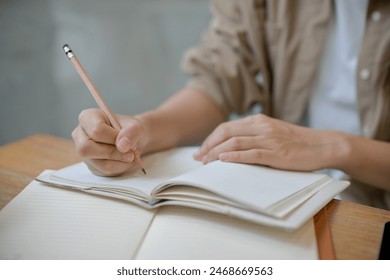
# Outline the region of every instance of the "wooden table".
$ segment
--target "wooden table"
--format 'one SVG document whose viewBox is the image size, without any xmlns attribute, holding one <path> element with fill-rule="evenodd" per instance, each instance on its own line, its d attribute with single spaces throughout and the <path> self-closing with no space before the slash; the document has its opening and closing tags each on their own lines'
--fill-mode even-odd
<svg viewBox="0 0 390 280">
<path fill-rule="evenodd" d="M 22 190 L 32 180 L 45 169 L 58 169 L 70 164 L 80 161 L 74 148 L 72 141 L 61 138 L 45 135 L 35 135 L 10 144 L 6 145 L 0 147 L 0 210 Z M 390 211 L 383 210 L 343 201 L 333 200 L 325 207 L 330 230 L 333 240 L 336 259 L 377 259 L 379 251 L 383 228 L 385 222 L 390 221 Z"/>
</svg>

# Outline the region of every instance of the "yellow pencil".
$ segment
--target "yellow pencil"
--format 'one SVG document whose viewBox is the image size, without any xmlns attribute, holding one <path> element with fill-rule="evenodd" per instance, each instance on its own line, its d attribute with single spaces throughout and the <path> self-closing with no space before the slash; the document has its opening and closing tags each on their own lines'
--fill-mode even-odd
<svg viewBox="0 0 390 280">
<path fill-rule="evenodd" d="M 101 110 L 105 113 L 108 118 L 110 122 L 112 127 L 113 127 L 119 131 L 121 129 L 121 125 L 114 115 L 110 110 L 106 104 L 104 100 L 95 86 L 80 63 L 77 58 L 67 43 L 62 47 L 66 55 L 72 63 L 89 90 Z M 136 162 L 140 167 L 143 173 L 146 175 L 146 172 L 139 155 L 137 151 L 132 151 Z"/>
</svg>

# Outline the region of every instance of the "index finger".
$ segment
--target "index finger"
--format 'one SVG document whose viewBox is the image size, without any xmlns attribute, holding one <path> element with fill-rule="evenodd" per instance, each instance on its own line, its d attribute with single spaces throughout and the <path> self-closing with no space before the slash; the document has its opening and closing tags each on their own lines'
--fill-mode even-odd
<svg viewBox="0 0 390 280">
<path fill-rule="evenodd" d="M 200 160 L 209 153 L 212 149 L 226 141 L 231 138 L 237 136 L 256 136 L 256 130 L 252 123 L 248 122 L 244 119 L 241 120 L 238 120 L 226 122 L 220 125 L 205 139 L 200 148 L 198 152 L 194 155 L 196 159 Z"/>
<path fill-rule="evenodd" d="M 79 118 L 79 122 L 80 126 L 85 132 L 89 138 L 96 142 L 100 143 L 111 144 L 115 144 L 115 140 L 118 133 L 118 131 L 111 126 L 107 117 L 101 110 L 97 109 L 91 109 L 89 110 L 85 110 L 80 113 Z"/>
</svg>

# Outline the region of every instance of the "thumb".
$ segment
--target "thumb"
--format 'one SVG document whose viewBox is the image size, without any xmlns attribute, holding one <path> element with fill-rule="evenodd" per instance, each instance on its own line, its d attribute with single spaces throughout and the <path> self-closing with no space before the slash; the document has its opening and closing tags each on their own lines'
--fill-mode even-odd
<svg viewBox="0 0 390 280">
<path fill-rule="evenodd" d="M 135 150 L 137 147 L 141 134 L 141 129 L 140 124 L 136 123 L 132 123 L 122 128 L 119 132 L 116 139 L 116 146 L 119 151 L 123 153 L 125 153 L 131 150 Z"/>
</svg>

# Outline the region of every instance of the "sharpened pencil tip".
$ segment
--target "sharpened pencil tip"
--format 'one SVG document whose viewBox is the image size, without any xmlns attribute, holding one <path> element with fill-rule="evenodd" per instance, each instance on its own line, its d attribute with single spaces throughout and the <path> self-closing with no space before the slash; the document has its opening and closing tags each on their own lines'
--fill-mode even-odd
<svg viewBox="0 0 390 280">
<path fill-rule="evenodd" d="M 147 174 L 144 168 L 142 168 L 142 171 L 145 176 Z"/>
</svg>

